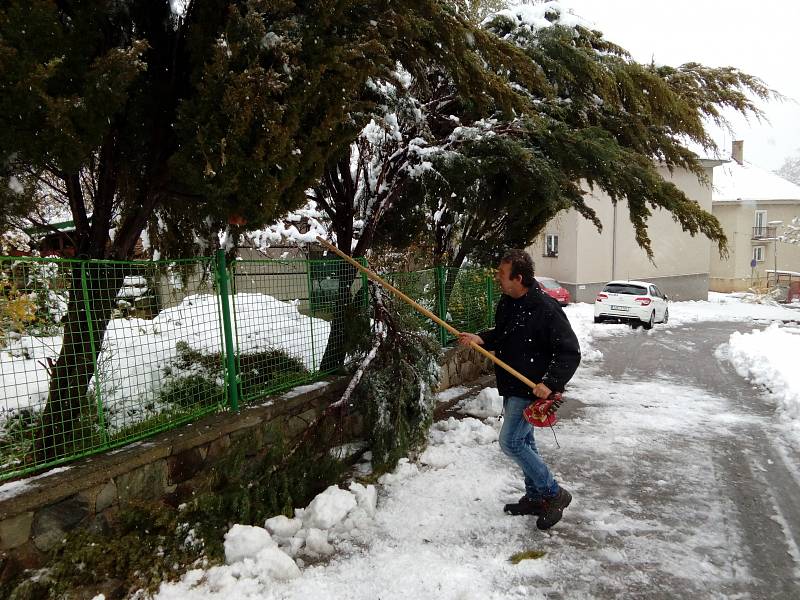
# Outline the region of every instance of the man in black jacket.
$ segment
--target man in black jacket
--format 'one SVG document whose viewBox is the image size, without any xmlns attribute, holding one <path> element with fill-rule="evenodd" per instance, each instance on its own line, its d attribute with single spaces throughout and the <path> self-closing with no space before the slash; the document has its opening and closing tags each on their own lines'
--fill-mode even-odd
<svg viewBox="0 0 800 600">
<path fill-rule="evenodd" d="M 519 465 L 524 475 L 526 494 L 519 502 L 505 505 L 504 511 L 514 515 L 531 514 L 538 516 L 537 525 L 538 529 L 548 529 L 558 522 L 572 498 L 570 493 L 555 481 L 551 472 L 538 453 L 534 439 L 532 425 L 523 417 L 523 410 L 538 399 L 549 397 L 552 392 L 561 392 L 578 367 L 581 356 L 578 341 L 565 314 L 557 302 L 540 289 L 534 278 L 533 260 L 523 250 L 511 250 L 502 259 L 497 271 L 497 278 L 503 293 L 497 307 L 494 328 L 479 334 L 462 333 L 459 342 L 466 345 L 472 341 L 495 353 L 498 357 L 537 384 L 533 390 L 500 367 L 495 367 L 498 390 L 504 398 L 504 419 L 499 438 L 501 449 Z"/>
</svg>

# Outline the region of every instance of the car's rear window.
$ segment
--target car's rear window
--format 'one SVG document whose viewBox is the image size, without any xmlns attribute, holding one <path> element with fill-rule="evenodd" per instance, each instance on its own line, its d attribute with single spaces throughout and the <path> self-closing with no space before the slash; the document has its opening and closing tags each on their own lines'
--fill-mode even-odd
<svg viewBox="0 0 800 600">
<path fill-rule="evenodd" d="M 561 286 L 554 280 L 537 280 L 541 287 L 548 289 L 559 289 Z"/>
<path fill-rule="evenodd" d="M 646 294 L 647 292 L 646 288 L 637 285 L 629 284 L 607 284 L 603 291 L 606 292 L 631 295 Z"/>
</svg>

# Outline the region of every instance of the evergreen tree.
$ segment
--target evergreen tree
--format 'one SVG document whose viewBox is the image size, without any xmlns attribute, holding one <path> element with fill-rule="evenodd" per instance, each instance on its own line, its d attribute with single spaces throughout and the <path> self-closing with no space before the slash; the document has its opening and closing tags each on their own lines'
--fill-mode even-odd
<svg viewBox="0 0 800 600">
<path fill-rule="evenodd" d="M 488 119 L 452 130 L 448 147 L 458 150 L 432 158 L 435 167 L 413 193 L 426 195 L 428 206 L 426 228 L 434 232 L 433 262 L 459 267 L 469 255 L 480 260 L 495 259 L 504 246 L 526 246 L 559 211 L 572 208 L 601 227 L 594 211 L 584 203 L 584 186 L 599 187 L 615 202 L 626 199 L 637 243 L 652 257 L 646 221 L 654 209 L 665 208 L 689 235 L 703 234 L 717 243 L 720 253 L 726 253 L 726 239 L 718 221 L 671 183 L 664 181 L 657 172 L 658 164 L 684 168 L 704 179 L 703 170 L 696 156 L 684 146 L 688 139 L 710 149 L 715 146 L 704 127 L 705 118 L 723 125 L 722 108 L 732 108 L 744 114 L 761 115 L 748 93 L 765 100 L 772 93 L 760 80 L 732 68 L 708 68 L 693 62 L 677 68 L 636 63 L 622 48 L 604 39 L 601 33 L 579 26 L 561 26 L 558 6 L 542 4 L 539 15 L 552 24 L 544 27 L 525 19 L 532 14 L 521 11 L 511 18 L 507 11 L 486 23 L 489 31 L 521 48 L 534 63 L 542 68 L 549 85 L 547 94 L 526 90 L 536 110 L 510 120 Z"/>
<path fill-rule="evenodd" d="M 374 99 L 364 91 L 368 79 L 391 79 L 399 61 L 409 73 L 418 73 L 430 59 L 445 65 L 459 90 L 475 89 L 471 102 L 483 109 L 493 103 L 509 113 L 524 102 L 497 74 L 515 57 L 521 78 L 535 88 L 538 73 L 519 52 L 486 33 L 471 34 L 467 20 L 436 0 L 216 0 L 183 2 L 130 0 L 102 3 L 54 2 L 50 0 L 9 0 L 0 7 L 0 220 L 30 211 L 43 180 L 56 180 L 72 213 L 78 257 L 128 259 L 147 222 L 171 225 L 169 229 L 158 228 L 150 238 L 166 254 L 194 251 L 191 232 L 219 229 L 230 219 L 258 226 L 297 206 L 330 157 L 338 157 L 374 113 Z M 100 268 L 89 273 L 89 298 L 82 298 L 80 285 L 72 285 L 61 353 L 53 369 L 50 395 L 42 418 L 39 457 L 48 460 L 82 446 L 73 431 L 92 372 L 89 329 L 102 339 L 125 270 Z M 81 312 L 86 301 L 91 306 L 88 317 Z"/>
<path fill-rule="evenodd" d="M 344 252 L 354 246 L 360 255 L 382 240 L 392 246 L 412 243 L 430 254 L 432 264 L 458 267 L 468 258 L 493 262 L 505 246 L 526 246 L 559 211 L 573 208 L 601 228 L 594 211 L 584 203 L 585 185 L 600 187 L 615 201 L 626 199 L 637 242 L 651 255 L 646 223 L 653 209 L 666 208 L 689 234 L 706 234 L 724 254 L 726 241 L 718 221 L 658 173 L 656 164 L 686 168 L 702 179 L 704 173 L 696 156 L 684 147 L 686 139 L 713 148 L 703 124 L 705 118 L 724 124 L 721 109 L 729 106 L 742 113 L 761 114 L 747 94 L 765 98 L 771 93 L 758 79 L 731 68 L 709 69 L 693 62 L 677 68 L 638 64 L 623 49 L 583 26 L 561 27 L 559 7 L 543 3 L 537 11 L 506 11 L 487 22 L 487 30 L 521 49 L 542 76 L 533 88 L 521 80 L 514 82 L 530 101 L 527 110 L 508 120 L 501 112 L 481 111 L 461 95 L 446 71 L 430 63 L 423 79 L 412 79 L 386 97 L 384 114 L 374 116 L 377 128 L 384 131 L 383 139 L 365 130 L 352 152 L 330 167 L 314 194 L 315 199 L 336 203 L 330 222 Z M 352 168 L 363 155 L 372 157 L 373 171 Z M 379 181 L 381 193 L 371 194 L 362 181 Z M 508 75 L 515 81 L 516 73 L 512 66 Z M 358 207 L 381 208 L 366 211 Z"/>
</svg>

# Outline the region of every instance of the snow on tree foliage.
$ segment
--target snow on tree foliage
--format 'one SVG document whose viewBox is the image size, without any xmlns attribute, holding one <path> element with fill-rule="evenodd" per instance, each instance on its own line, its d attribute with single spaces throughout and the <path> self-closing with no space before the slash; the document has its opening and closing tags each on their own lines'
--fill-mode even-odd
<svg viewBox="0 0 800 600">
<path fill-rule="evenodd" d="M 800 216 L 793 218 L 791 222 L 784 225 L 784 232 L 778 239 L 783 242 L 794 244 L 800 244 Z"/>
<path fill-rule="evenodd" d="M 787 158 L 782 165 L 776 172 L 776 174 L 800 186 L 800 154 Z"/>
</svg>

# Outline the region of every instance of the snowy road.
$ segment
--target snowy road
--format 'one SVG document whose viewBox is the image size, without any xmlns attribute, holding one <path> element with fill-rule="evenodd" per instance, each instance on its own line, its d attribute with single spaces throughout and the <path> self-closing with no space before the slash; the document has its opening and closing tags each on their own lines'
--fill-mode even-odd
<svg viewBox="0 0 800 600">
<path fill-rule="evenodd" d="M 590 355 L 573 380 L 557 431 L 561 447 L 557 449 L 550 430 L 536 432 L 540 449 L 575 498 L 561 523 L 547 533 L 536 530 L 535 518 L 504 516 L 501 505 L 521 496 L 521 480 L 497 446 L 498 419 L 453 419 L 435 424 L 428 447 L 417 463 L 404 463 L 380 487 L 375 517 L 340 535 L 330 530 L 336 552 L 329 560 L 306 562 L 299 577 L 281 582 L 260 574 L 257 564 L 234 564 L 188 575 L 182 582 L 163 585 L 158 598 L 187 600 L 212 598 L 414 600 L 678 598 L 800 598 L 800 456 L 776 415 L 775 403 L 737 374 L 725 357 L 725 346 L 733 331 L 752 331 L 753 323 L 694 321 L 691 305 L 684 320 L 646 332 L 617 325 L 592 325 L 585 308 L 577 307 L 571 317 Z M 526 550 L 544 551 L 543 557 L 512 564 L 509 557 Z"/>
<path fill-rule="evenodd" d="M 784 441 L 774 421 L 774 406 L 735 373 L 730 363 L 715 356 L 717 348 L 727 342 L 732 330 L 749 331 L 753 326 L 699 322 L 689 327 L 660 332 L 658 336 L 631 336 L 611 338 L 597 344 L 605 357 L 589 386 L 607 378 L 612 389 L 629 381 L 666 387 L 666 394 L 674 394 L 677 404 L 691 403 L 695 393 L 697 406 L 688 408 L 686 430 L 661 435 L 657 428 L 644 427 L 654 433 L 648 452 L 632 457 L 637 468 L 631 485 L 624 487 L 626 496 L 648 516 L 673 529 L 670 535 L 654 535 L 653 547 L 667 549 L 663 541 L 674 535 L 685 541 L 684 555 L 676 554 L 671 558 L 685 565 L 675 573 L 680 575 L 692 562 L 710 569 L 711 577 L 680 585 L 667 575 L 662 590 L 663 597 L 687 597 L 693 592 L 707 597 L 800 598 L 800 580 L 798 576 L 800 532 L 800 454 Z M 636 398 L 633 421 L 647 424 L 641 415 L 660 408 L 646 398 Z M 668 474 L 669 485 L 652 485 L 659 469 Z M 687 480 L 681 485 L 681 472 L 686 468 Z M 684 586 L 687 594 L 676 593 Z"/>
</svg>

